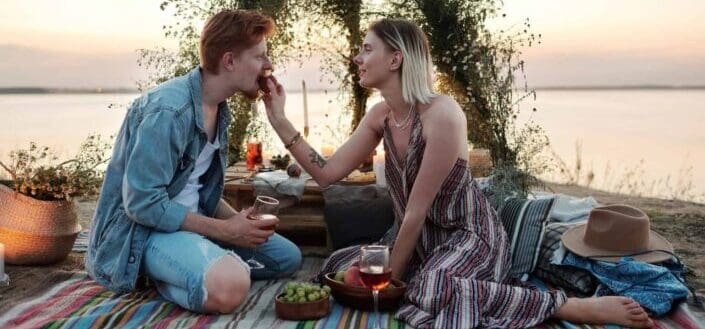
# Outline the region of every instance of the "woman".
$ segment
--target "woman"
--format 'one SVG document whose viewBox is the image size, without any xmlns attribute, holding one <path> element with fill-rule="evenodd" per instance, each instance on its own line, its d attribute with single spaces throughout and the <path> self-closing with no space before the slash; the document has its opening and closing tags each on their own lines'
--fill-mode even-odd
<svg viewBox="0 0 705 329">
<path fill-rule="evenodd" d="M 466 119 L 458 104 L 451 97 L 432 94 L 432 65 L 427 38 L 415 24 L 401 20 L 383 19 L 370 25 L 359 55 L 353 59 L 358 66 L 361 86 L 378 89 L 384 100 L 371 108 L 349 140 L 327 161 L 305 142 L 287 119 L 284 112 L 285 95 L 281 86 L 268 81 L 271 92 L 264 97 L 270 122 L 288 149 L 309 174 L 323 187 L 344 178 L 364 160 L 383 138 L 386 155 L 386 176 L 395 211 L 396 223 L 381 241 L 392 246 L 391 263 L 393 277 L 407 281 L 408 287 L 404 302 L 396 314 L 397 318 L 419 328 L 527 327 L 539 324 L 551 316 L 575 322 L 596 324 L 611 323 L 634 327 L 649 327 L 652 323 L 645 311 L 634 301 L 625 297 L 568 298 L 561 292 L 544 292 L 528 288 L 509 285 L 510 256 L 508 239 L 495 213 L 483 196 L 470 174 L 467 161 L 468 154 Z M 335 252 L 325 263 L 322 273 L 344 269 L 357 260 L 360 247 L 350 247 Z"/>
</svg>

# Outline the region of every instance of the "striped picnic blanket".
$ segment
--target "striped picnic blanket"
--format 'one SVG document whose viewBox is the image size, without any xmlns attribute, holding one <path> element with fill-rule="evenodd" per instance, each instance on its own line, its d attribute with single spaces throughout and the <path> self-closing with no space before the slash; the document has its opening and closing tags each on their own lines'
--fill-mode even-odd
<svg viewBox="0 0 705 329">
<path fill-rule="evenodd" d="M 163 328 L 201 328 L 206 327 L 291 329 L 298 328 L 312 329 L 333 328 L 337 329 L 362 328 L 372 328 L 375 318 L 373 314 L 344 307 L 334 302 L 331 314 L 325 318 L 315 321 L 294 322 L 277 319 L 274 310 L 274 298 L 289 279 L 258 281 L 253 284 L 250 295 L 240 308 L 232 314 L 216 316 L 192 313 L 164 300 L 153 290 L 142 291 L 120 296 L 115 295 L 87 277 L 86 272 L 77 272 L 69 279 L 54 286 L 43 294 L 16 306 L 0 316 L 0 328 L 133 328 L 140 327 Z M 696 312 L 685 304 L 681 304 L 675 311 L 666 318 L 657 320 L 657 328 L 681 328 L 692 329 L 705 327 L 705 318 L 702 313 Z M 321 265 L 323 258 L 306 257 L 301 270 L 292 278 L 299 281 L 308 280 Z M 539 328 L 604 328 L 600 326 L 575 326 L 566 322 L 553 321 L 542 325 Z M 409 327 L 394 319 L 389 313 L 383 313 L 382 318 L 385 328 L 398 329 Z"/>
<path fill-rule="evenodd" d="M 80 232 L 77 237 L 72 248 L 73 253 L 74 252 L 87 252 L 88 246 L 89 235 L 90 233 L 89 229 L 85 229 L 81 231 Z"/>
<path fill-rule="evenodd" d="M 367 312 L 357 311 L 334 303 L 330 315 L 320 320 L 299 322 L 281 320 L 275 317 L 274 299 L 289 279 L 258 281 L 253 283 L 250 294 L 247 299 L 235 313 L 226 315 L 202 315 L 187 311 L 163 299 L 153 290 L 140 291 L 120 296 L 115 295 L 89 278 L 85 272 L 77 272 L 68 280 L 56 285 L 43 294 L 16 306 L 0 316 L 0 328 L 130 328 L 143 327 L 166 328 L 201 328 L 205 327 L 293 329 L 298 328 L 372 328 L 375 318 Z M 301 271 L 297 272 L 293 280 L 302 281 L 308 280 L 322 266 L 323 258 L 313 257 L 305 257 Z M 404 328 L 404 324 L 394 319 L 387 313 L 382 313 L 382 321 L 386 324 L 386 328 Z"/>
</svg>

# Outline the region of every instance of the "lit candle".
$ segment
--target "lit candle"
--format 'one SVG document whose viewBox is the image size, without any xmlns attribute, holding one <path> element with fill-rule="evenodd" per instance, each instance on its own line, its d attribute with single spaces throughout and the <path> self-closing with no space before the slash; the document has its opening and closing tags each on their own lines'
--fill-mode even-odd
<svg viewBox="0 0 705 329">
<path fill-rule="evenodd" d="M 332 156 L 334 152 L 334 150 L 333 146 L 327 145 L 323 145 L 321 151 L 321 155 L 326 158 L 328 158 Z"/>
<path fill-rule="evenodd" d="M 374 155 L 373 160 L 373 168 L 376 178 L 376 184 L 381 187 L 386 187 L 385 168 L 385 151 L 378 151 L 376 155 Z"/>
</svg>

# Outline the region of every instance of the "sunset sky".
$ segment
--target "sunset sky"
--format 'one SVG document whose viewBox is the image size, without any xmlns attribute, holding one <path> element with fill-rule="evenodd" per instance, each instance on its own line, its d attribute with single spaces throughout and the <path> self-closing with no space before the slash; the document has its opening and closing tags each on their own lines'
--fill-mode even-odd
<svg viewBox="0 0 705 329">
<path fill-rule="evenodd" d="M 532 31 L 542 34 L 542 44 L 525 50 L 529 83 L 534 86 L 659 84 L 680 85 L 705 85 L 705 2 L 696 0 L 626 0 L 614 1 L 600 0 L 588 1 L 566 0 L 507 0 L 504 7 L 508 17 L 493 23 L 497 28 L 510 26 L 521 27 L 521 22 L 527 17 L 532 21 Z M 0 87 L 18 86 L 66 87 L 135 87 L 135 81 L 145 74 L 136 64 L 135 50 L 139 48 L 174 47 L 174 42 L 163 37 L 162 26 L 174 22 L 170 13 L 160 11 L 158 0 L 74 0 L 69 4 L 45 0 L 3 0 L 0 4 Z M 312 64 L 300 70 L 292 70 L 290 78 L 317 73 L 317 68 Z"/>
</svg>

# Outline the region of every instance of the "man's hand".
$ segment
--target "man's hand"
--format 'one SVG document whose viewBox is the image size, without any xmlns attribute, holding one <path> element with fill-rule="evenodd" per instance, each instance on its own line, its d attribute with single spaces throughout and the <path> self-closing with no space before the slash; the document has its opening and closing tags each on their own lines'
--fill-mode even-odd
<svg viewBox="0 0 705 329">
<path fill-rule="evenodd" d="M 219 222 L 220 232 L 217 239 L 229 244 L 241 247 L 250 248 L 254 248 L 267 241 L 270 236 L 274 233 L 274 229 L 279 222 L 278 218 L 255 220 L 248 219 L 249 214 L 253 211 L 251 207 L 233 216 Z"/>
</svg>

